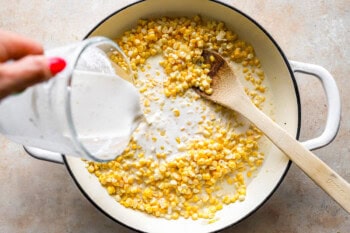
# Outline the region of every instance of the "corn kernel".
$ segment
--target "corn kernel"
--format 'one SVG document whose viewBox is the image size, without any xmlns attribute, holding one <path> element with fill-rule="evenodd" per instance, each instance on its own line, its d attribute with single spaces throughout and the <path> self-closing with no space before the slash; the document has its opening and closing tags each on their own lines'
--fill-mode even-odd
<svg viewBox="0 0 350 233">
<path fill-rule="evenodd" d="M 88 168 L 88 171 L 91 173 L 93 173 L 95 170 L 94 166 L 92 165 L 91 164 Z"/>
<path fill-rule="evenodd" d="M 108 186 L 107 189 L 108 194 L 111 195 L 115 194 L 116 190 L 114 186 Z"/>
<path fill-rule="evenodd" d="M 149 99 L 145 99 L 144 104 L 145 107 L 149 107 L 150 105 L 150 103 Z"/>
<path fill-rule="evenodd" d="M 191 216 L 192 220 L 197 220 L 198 218 L 198 214 L 197 213 L 193 213 Z"/>
<path fill-rule="evenodd" d="M 177 212 L 173 212 L 172 216 L 171 214 L 171 219 L 176 220 L 179 218 L 179 214 Z"/>
<path fill-rule="evenodd" d="M 173 112 L 175 117 L 179 117 L 180 115 L 180 111 L 178 109 L 174 109 Z"/>
</svg>

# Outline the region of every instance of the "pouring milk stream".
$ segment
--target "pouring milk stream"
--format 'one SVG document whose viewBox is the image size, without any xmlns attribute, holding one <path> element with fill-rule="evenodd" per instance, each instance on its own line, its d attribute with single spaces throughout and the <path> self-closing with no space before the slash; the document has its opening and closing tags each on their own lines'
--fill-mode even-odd
<svg viewBox="0 0 350 233">
<path fill-rule="evenodd" d="M 132 132 L 136 129 L 142 118 L 142 114 L 140 106 L 140 96 L 137 89 L 130 83 L 119 77 L 114 75 L 82 71 L 75 71 L 72 91 L 72 102 L 73 118 L 76 128 L 80 133 L 79 139 L 92 154 L 104 160 L 109 160 L 114 159 L 116 154 L 121 154 L 129 142 Z M 116 132 L 115 128 L 119 129 Z"/>
</svg>

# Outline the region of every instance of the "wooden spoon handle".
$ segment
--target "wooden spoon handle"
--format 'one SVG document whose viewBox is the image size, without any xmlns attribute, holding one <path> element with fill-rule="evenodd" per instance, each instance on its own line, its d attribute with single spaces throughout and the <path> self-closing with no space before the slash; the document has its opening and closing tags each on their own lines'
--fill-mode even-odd
<svg viewBox="0 0 350 233">
<path fill-rule="evenodd" d="M 299 142 L 291 136 L 282 128 L 252 104 L 245 104 L 238 108 L 235 105 L 235 109 L 241 113 L 254 124 L 282 151 L 317 184 L 336 201 L 350 214 L 350 184 L 340 176 L 321 160 L 314 154 L 306 148 Z"/>
</svg>

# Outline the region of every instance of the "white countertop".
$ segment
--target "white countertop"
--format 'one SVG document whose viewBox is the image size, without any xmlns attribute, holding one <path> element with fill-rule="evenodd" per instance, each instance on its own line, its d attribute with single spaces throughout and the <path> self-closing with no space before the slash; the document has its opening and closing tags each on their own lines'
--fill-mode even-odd
<svg viewBox="0 0 350 233">
<path fill-rule="evenodd" d="M 252 1 L 225 0 L 225 2 L 234 6 L 251 16 L 269 32 L 282 48 L 289 59 L 318 64 L 329 70 L 334 77 L 340 90 L 342 105 L 342 119 L 339 134 L 331 144 L 324 148 L 314 151 L 318 156 L 348 181 L 350 181 L 350 100 L 348 96 L 350 92 L 349 78 L 350 70 L 350 2 L 346 0 L 326 1 L 304 0 L 288 1 L 269 0 L 263 1 L 256 0 Z M 8 233 L 29 232 L 133 232 L 111 220 L 96 209 L 81 193 L 74 183 L 64 166 L 37 160 L 27 155 L 21 146 L 13 143 L 0 135 L 0 232 Z M 350 231 L 350 216 L 293 164 L 284 181 L 268 202 L 247 219 L 223 232 L 260 232 L 295 232 L 322 233 L 337 232 L 346 233 Z M 93 26 L 110 14 L 131 1 L 123 0 L 85 1 L 81 0 L 71 1 L 67 0 L 55 1 L 34 0 L 30 1 L 10 1 L 0 0 L 0 28 L 17 32 L 31 37 L 43 43 L 47 49 L 82 39 Z M 326 101 L 320 85 L 317 81 L 298 74 L 297 76 L 301 94 L 302 110 L 302 121 L 301 140 L 314 137 L 322 132 L 326 116 Z"/>
</svg>

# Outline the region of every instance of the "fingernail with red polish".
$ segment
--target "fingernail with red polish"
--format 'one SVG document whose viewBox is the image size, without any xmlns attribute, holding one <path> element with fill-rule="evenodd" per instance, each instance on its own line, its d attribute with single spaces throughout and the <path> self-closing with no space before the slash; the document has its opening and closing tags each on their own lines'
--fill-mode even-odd
<svg viewBox="0 0 350 233">
<path fill-rule="evenodd" d="M 53 58 L 49 58 L 49 68 L 53 76 L 54 75 L 55 75 L 63 70 L 66 66 L 66 61 L 64 59 L 57 57 L 51 57 Z"/>
</svg>

